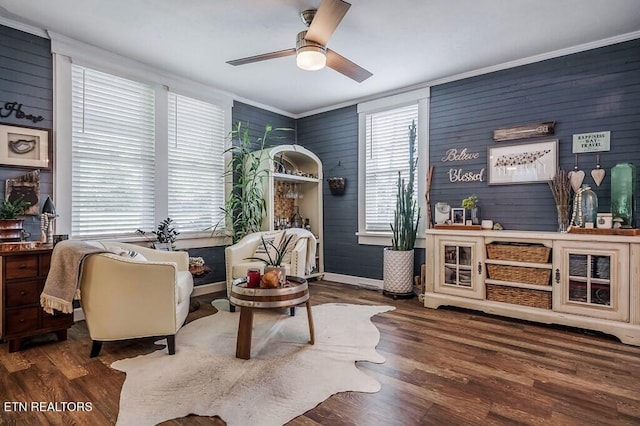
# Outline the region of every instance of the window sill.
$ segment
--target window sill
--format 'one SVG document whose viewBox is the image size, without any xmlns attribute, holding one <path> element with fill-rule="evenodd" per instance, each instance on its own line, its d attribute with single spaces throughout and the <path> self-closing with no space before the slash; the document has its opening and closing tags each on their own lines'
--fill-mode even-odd
<svg viewBox="0 0 640 426">
<path fill-rule="evenodd" d="M 391 242 L 392 238 L 390 233 L 380 232 L 367 232 L 365 233 L 355 233 L 358 237 L 358 244 L 363 245 L 371 245 L 382 246 L 386 247 L 391 246 Z M 418 236 L 416 240 L 415 248 L 425 248 L 425 238 Z"/>
<path fill-rule="evenodd" d="M 192 248 L 201 248 L 223 246 L 231 244 L 231 238 L 225 234 L 221 233 L 212 236 L 211 232 L 187 232 L 179 234 L 176 243 L 176 249 L 181 250 Z M 110 240 L 135 244 L 151 244 L 150 239 L 138 236 L 126 235 L 104 235 L 78 239 L 89 241 L 96 240 Z"/>
</svg>

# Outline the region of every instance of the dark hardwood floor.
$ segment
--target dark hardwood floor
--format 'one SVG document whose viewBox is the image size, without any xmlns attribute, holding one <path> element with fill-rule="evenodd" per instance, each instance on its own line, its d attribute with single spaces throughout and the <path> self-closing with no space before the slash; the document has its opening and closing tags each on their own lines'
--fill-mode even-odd
<svg viewBox="0 0 640 426">
<path fill-rule="evenodd" d="M 394 305 L 396 310 L 375 316 L 373 320 L 382 334 L 377 350 L 387 359 L 384 364 L 359 363 L 359 367 L 382 382 L 382 390 L 375 394 L 347 392 L 335 395 L 290 423 L 296 425 L 500 425 L 526 424 L 547 425 L 640 425 L 640 348 L 622 344 L 612 337 L 571 329 L 538 325 L 456 309 L 427 310 L 416 300 L 395 300 L 382 296 L 380 292 L 327 282 L 311 282 L 312 304 L 335 302 Z M 50 424 L 113 425 L 117 417 L 120 391 L 126 375 L 108 367 L 113 361 L 158 350 L 153 338 L 119 342 L 105 343 L 99 358 L 89 358 L 90 342 L 84 321 L 71 327 L 67 342 L 57 343 L 54 336 L 44 336 L 29 343 L 22 351 L 10 354 L 6 343 L 0 345 L 0 425 L 37 425 Z M 92 402 L 92 412 L 50 411 L 45 413 L 8 411 L 12 402 Z M 164 423 L 174 425 L 198 425 L 225 424 L 221 419 L 190 416 Z M 221 294 L 198 297 L 202 307 L 188 316 L 188 321 L 216 312 L 209 302 Z"/>
</svg>

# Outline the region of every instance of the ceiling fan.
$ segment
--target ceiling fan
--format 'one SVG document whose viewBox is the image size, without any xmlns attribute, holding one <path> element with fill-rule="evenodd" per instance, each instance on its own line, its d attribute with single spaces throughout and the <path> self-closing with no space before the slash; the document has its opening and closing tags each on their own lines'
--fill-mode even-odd
<svg viewBox="0 0 640 426">
<path fill-rule="evenodd" d="M 296 62 L 299 68 L 307 70 L 317 70 L 327 66 L 360 83 L 373 75 L 372 73 L 363 68 L 332 50 L 326 47 L 329 39 L 349 9 L 351 4 L 341 0 L 322 0 L 319 8 L 306 10 L 301 13 L 302 19 L 309 29 L 298 33 L 295 48 L 277 51 L 229 61 L 227 63 L 235 66 L 293 55 L 296 54 Z"/>
</svg>

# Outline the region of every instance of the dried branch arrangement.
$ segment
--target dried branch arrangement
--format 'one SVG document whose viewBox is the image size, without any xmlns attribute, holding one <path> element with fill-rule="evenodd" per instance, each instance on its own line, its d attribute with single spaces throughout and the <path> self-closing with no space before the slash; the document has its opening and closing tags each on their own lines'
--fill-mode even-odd
<svg viewBox="0 0 640 426">
<path fill-rule="evenodd" d="M 562 169 L 558 169 L 553 179 L 549 182 L 549 186 L 553 195 L 556 205 L 558 206 L 571 205 L 571 183 L 567 172 Z"/>
</svg>

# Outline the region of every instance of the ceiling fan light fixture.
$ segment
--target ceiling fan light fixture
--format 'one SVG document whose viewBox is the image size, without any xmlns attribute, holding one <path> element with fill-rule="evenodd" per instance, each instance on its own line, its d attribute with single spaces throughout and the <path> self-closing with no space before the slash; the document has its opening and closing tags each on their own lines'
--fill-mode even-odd
<svg viewBox="0 0 640 426">
<path fill-rule="evenodd" d="M 315 70 L 320 70 L 326 66 L 326 55 L 324 49 L 313 46 L 309 46 L 299 49 L 297 52 L 296 62 L 298 67 L 304 70 L 314 71 Z"/>
<path fill-rule="evenodd" d="M 303 31 L 298 33 L 296 41 L 296 62 L 298 67 L 304 70 L 314 71 L 324 68 L 326 64 L 326 47 L 313 41 L 305 39 L 307 31 Z"/>
</svg>

